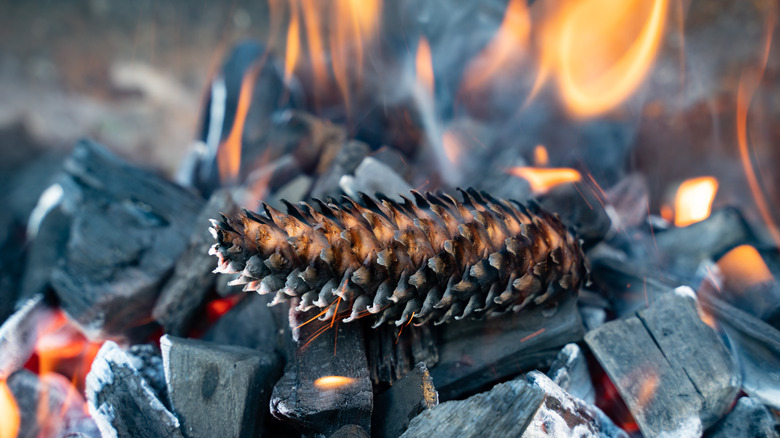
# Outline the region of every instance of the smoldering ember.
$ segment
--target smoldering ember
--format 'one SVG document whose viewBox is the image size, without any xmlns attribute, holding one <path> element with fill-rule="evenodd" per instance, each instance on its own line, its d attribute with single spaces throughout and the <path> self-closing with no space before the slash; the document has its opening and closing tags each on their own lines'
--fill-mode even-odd
<svg viewBox="0 0 780 438">
<path fill-rule="evenodd" d="M 0 26 L 8 34 L 30 34 L 26 44 L 0 38 L 0 90 L 9 97 L 0 113 L 2 223 L 0 289 L 0 437 L 442 437 L 697 437 L 770 437 L 780 435 L 780 231 L 778 227 L 780 56 L 776 35 L 778 2 L 651 0 L 330 1 L 276 0 L 191 9 L 189 1 L 147 5 L 84 1 L 61 6 L 23 2 L 4 5 Z"/>
</svg>

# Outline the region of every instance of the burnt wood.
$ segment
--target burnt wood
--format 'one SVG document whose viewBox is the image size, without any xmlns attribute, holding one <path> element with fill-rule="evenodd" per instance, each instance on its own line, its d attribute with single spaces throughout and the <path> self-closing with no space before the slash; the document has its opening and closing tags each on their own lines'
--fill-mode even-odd
<svg viewBox="0 0 780 438">
<path fill-rule="evenodd" d="M 80 325 L 85 334 L 93 339 L 113 336 L 124 337 L 130 329 L 148 323 L 162 283 L 189 242 L 202 201 L 194 195 L 154 174 L 137 168 L 115 156 L 96 143 L 86 140 L 76 145 L 71 156 L 65 161 L 65 174 L 61 181 L 63 189 L 63 208 L 72 218 L 65 256 L 59 266 L 54 269 L 51 280 L 63 310 Z"/>
<path fill-rule="evenodd" d="M 563 300 L 554 310 L 538 308 L 518 314 L 510 314 L 494 319 L 483 321 L 462 321 L 442 326 L 438 363 L 429 370 L 442 400 L 448 400 L 472 393 L 487 385 L 501 380 L 529 369 L 549 366 L 564 345 L 581 340 L 585 332 L 576 305 L 576 297 Z"/>
<path fill-rule="evenodd" d="M 256 350 L 233 346 L 225 346 L 197 340 L 180 338 L 166 335 L 160 341 L 165 367 L 165 378 L 173 411 L 181 422 L 182 431 L 188 438 L 221 436 L 242 437 L 254 437 L 261 428 L 268 409 L 268 402 L 271 389 L 281 370 L 279 358 L 273 353 L 262 353 Z"/>
<path fill-rule="evenodd" d="M 203 305 L 207 294 L 214 288 L 215 278 L 212 272 L 217 266 L 213 257 L 208 256 L 208 250 L 212 243 L 212 239 L 208 229 L 208 219 L 220 213 L 228 213 L 235 212 L 238 208 L 233 201 L 229 191 L 215 191 L 196 219 L 197 227 L 190 238 L 188 247 L 177 260 L 172 275 L 163 288 L 152 312 L 152 316 L 162 325 L 166 333 L 178 336 L 184 336 L 192 325 L 193 319 L 197 312 Z"/>
<path fill-rule="evenodd" d="M 354 424 L 371 433 L 371 414 L 373 407 L 373 392 L 368 370 L 362 329 L 359 324 L 336 324 L 332 327 L 316 319 L 310 323 L 299 327 L 296 350 L 286 368 L 283 376 L 274 387 L 270 404 L 272 413 L 275 417 L 292 425 L 306 434 L 321 434 L 328 436 L 344 426 Z M 314 384 L 318 379 L 330 376 L 346 377 L 351 380 L 342 387 L 319 387 Z M 306 320 L 297 319 L 293 312 L 291 319 L 293 325 L 303 324 Z"/>
</svg>

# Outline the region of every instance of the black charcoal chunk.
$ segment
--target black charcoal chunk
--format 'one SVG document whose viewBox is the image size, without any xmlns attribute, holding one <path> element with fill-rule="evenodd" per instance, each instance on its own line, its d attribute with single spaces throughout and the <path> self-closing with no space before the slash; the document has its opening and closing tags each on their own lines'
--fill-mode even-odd
<svg viewBox="0 0 780 438">
<path fill-rule="evenodd" d="M 63 195 L 63 187 L 59 184 L 53 184 L 43 192 L 31 216 L 27 231 L 29 242 L 28 254 L 22 284 L 22 294 L 20 298 L 28 298 L 40 293 L 49 293 L 50 280 L 52 272 L 65 254 L 71 222 L 71 218 L 63 209 L 60 203 Z"/>
<path fill-rule="evenodd" d="M 447 401 L 424 411 L 413 419 L 402 437 L 424 437 L 447 436 L 491 438 L 520 437 L 530 424 L 545 399 L 544 389 L 530 385 L 524 381 L 511 381 L 499 384 L 487 392 L 478 394 L 461 401 Z"/>
<path fill-rule="evenodd" d="M 638 316 L 672 367 L 683 372 L 691 382 L 702 398 L 703 404 L 700 416 L 705 428 L 715 423 L 730 407 L 740 388 L 741 378 L 735 360 L 714 330 L 700 320 L 695 301 L 690 297 L 676 293 L 664 296 L 647 309 L 639 312 Z"/>
<path fill-rule="evenodd" d="M 375 437 L 396 438 L 404 432 L 412 419 L 425 409 L 430 409 L 438 404 L 438 396 L 427 368 L 424 363 L 418 363 L 407 375 L 395 383 L 387 391 L 376 396 L 372 424 L 372 430 Z"/>
<path fill-rule="evenodd" d="M 662 274 L 647 267 L 643 264 L 630 259 L 599 255 L 589 257 L 591 264 L 590 274 L 592 282 L 607 296 L 615 312 L 620 316 L 629 315 L 657 300 L 661 296 L 671 293 L 678 283 L 662 276 Z"/>
<path fill-rule="evenodd" d="M 730 405 L 739 390 L 740 377 L 733 359 L 715 332 L 700 320 L 693 299 L 676 293 L 664 296 L 647 309 L 634 316 L 608 323 L 588 333 L 584 339 L 617 388 L 645 436 L 657 436 L 661 434 L 672 434 L 676 436 L 699 436 L 704 428 L 714 423 Z"/>
<path fill-rule="evenodd" d="M 369 438 L 369 436 L 363 428 L 357 425 L 345 425 L 332 434 L 329 438 Z"/>
<path fill-rule="evenodd" d="M 271 413 L 277 418 L 290 424 L 305 433 L 329 435 L 346 425 L 356 424 L 370 434 L 370 424 L 373 405 L 373 393 L 367 365 L 362 328 L 359 324 L 338 324 L 328 328 L 330 321 L 325 322 L 315 319 L 299 328 L 297 348 L 282 377 L 274 388 L 271 400 Z M 305 316 L 291 313 L 291 326 L 302 324 L 308 319 L 297 320 Z"/>
<path fill-rule="evenodd" d="M 267 198 L 266 202 L 273 207 L 279 209 L 284 208 L 284 203 L 281 201 L 285 201 L 294 204 L 308 199 L 307 195 L 312 187 L 312 178 L 306 175 L 300 175 L 281 187 Z"/>
<path fill-rule="evenodd" d="M 223 436 L 252 437 L 261 429 L 268 407 L 268 399 L 272 386 L 280 372 L 280 362 L 275 354 L 262 353 L 255 350 L 232 346 L 225 346 L 197 340 L 180 338 L 166 335 L 160 339 L 167 387 L 173 410 L 181 422 L 182 431 L 189 438 Z"/>
<path fill-rule="evenodd" d="M 213 289 L 216 277 L 212 272 L 217 266 L 217 259 L 207 253 L 214 242 L 214 238 L 209 231 L 210 224 L 209 220 L 218 217 L 220 213 L 229 214 L 236 211 L 237 207 L 233 201 L 229 192 L 222 190 L 214 193 L 198 216 L 195 222 L 197 226 L 189 241 L 189 246 L 177 260 L 172 276 L 166 283 L 152 312 L 153 317 L 162 325 L 166 333 L 180 336 L 185 334 L 191 326 L 197 310 L 201 308 L 209 291 Z"/>
<path fill-rule="evenodd" d="M 658 250 L 658 262 L 664 270 L 683 279 L 690 279 L 702 261 L 709 259 L 716 259 L 731 249 L 741 244 L 753 242 L 754 236 L 747 223 L 737 208 L 724 208 L 713 212 L 708 218 L 685 227 L 676 227 L 660 232 L 655 232 L 648 240 L 646 246 L 651 250 Z"/>
<path fill-rule="evenodd" d="M 766 438 L 777 437 L 780 432 L 780 426 L 772 415 L 767 407 L 749 397 L 742 397 L 738 401 L 730 413 L 707 432 L 706 436 L 710 438 L 722 438 L 743 437 Z"/>
<path fill-rule="evenodd" d="M 583 240 L 586 248 L 602 240 L 610 230 L 612 226 L 611 220 L 598 196 L 591 188 L 581 183 L 564 184 L 554 188 L 544 195 L 540 197 L 539 201 L 542 206 L 550 211 L 556 212 L 560 215 L 563 222 L 576 230 L 579 238 Z"/>
<path fill-rule="evenodd" d="M 369 194 L 382 193 L 400 202 L 404 201 L 397 194 L 408 193 L 412 188 L 408 183 L 391 168 L 372 157 L 366 157 L 355 170 L 354 176 L 348 175 L 343 175 L 339 181 L 339 185 L 346 194 L 354 198 L 358 198 L 358 193 L 361 192 Z"/>
<path fill-rule="evenodd" d="M 341 148 L 333 160 L 330 166 L 317 180 L 312 189 L 312 198 L 324 199 L 330 196 L 334 197 L 338 196 L 341 192 L 339 185 L 340 178 L 344 175 L 353 174 L 355 170 L 361 162 L 372 150 L 363 142 L 351 140 L 345 143 Z"/>
<path fill-rule="evenodd" d="M 90 414 L 97 424 L 102 436 L 130 436 L 143 438 L 170 437 L 183 437 L 178 419 L 165 407 L 122 349 L 112 341 L 106 341 L 93 362 L 91 370 L 86 379 L 86 396 Z"/>
<path fill-rule="evenodd" d="M 62 207 L 71 218 L 70 233 L 62 263 L 53 270 L 51 281 L 64 311 L 81 326 L 86 335 L 93 339 L 125 336 L 128 330 L 148 323 L 162 283 L 189 242 L 202 201 L 190 193 L 152 173 L 138 169 L 118 158 L 96 143 L 86 140 L 77 144 L 65 164 L 65 173 L 61 181 L 63 189 Z"/>
<path fill-rule="evenodd" d="M 576 304 L 576 298 L 572 297 L 561 302 L 553 309 L 537 308 L 518 314 L 511 313 L 495 319 L 470 321 L 464 320 L 453 322 L 442 326 L 442 342 L 439 348 L 439 362 L 429 370 L 441 400 L 448 400 L 475 392 L 486 385 L 517 374 L 524 370 L 548 366 L 564 345 L 582 340 L 584 330 Z"/>
<path fill-rule="evenodd" d="M 129 347 L 125 352 L 131 364 L 141 375 L 146 381 L 157 397 L 160 400 L 170 409 L 161 353 L 158 347 L 153 344 L 138 344 Z"/>
<path fill-rule="evenodd" d="M 410 324 L 401 328 L 390 325 L 382 325 L 373 330 L 367 341 L 368 364 L 372 382 L 376 384 L 393 384 L 415 368 L 415 364 L 423 363 L 429 368 L 435 365 L 438 361 L 439 356 L 436 337 L 432 324 L 425 324 L 418 327 Z"/>
<path fill-rule="evenodd" d="M 57 373 L 49 373 L 41 377 L 26 370 L 20 370 L 9 377 L 7 383 L 18 409 L 20 416 L 20 422 L 17 438 L 32 438 L 50 435 L 54 431 L 60 436 L 101 437 L 100 432 L 94 420 L 83 409 L 85 401 L 83 397 L 67 378 Z M 6 421 L 7 417 L 0 420 Z"/>
<path fill-rule="evenodd" d="M 559 352 L 551 366 L 547 374 L 549 378 L 564 390 L 570 394 L 590 404 L 595 404 L 595 389 L 591 380 L 586 359 L 582 351 L 578 345 L 573 343 L 565 345 Z"/>
<path fill-rule="evenodd" d="M 699 415 L 702 405 L 702 400 L 690 380 L 669 364 L 638 317 L 630 317 L 625 319 L 608 323 L 586 334 L 585 339 L 588 345 L 617 388 L 637 422 L 643 434 L 652 437 L 663 435 L 686 437 L 700 436 L 703 429 Z"/>
<path fill-rule="evenodd" d="M 727 335 L 731 347 L 738 359 L 742 378 L 742 390 L 752 398 L 776 409 L 780 409 L 780 374 L 766 371 L 780 368 L 780 331 L 763 321 L 735 307 L 720 299 L 707 289 L 699 290 L 700 302 L 703 310 L 717 321 L 718 325 Z"/>
</svg>

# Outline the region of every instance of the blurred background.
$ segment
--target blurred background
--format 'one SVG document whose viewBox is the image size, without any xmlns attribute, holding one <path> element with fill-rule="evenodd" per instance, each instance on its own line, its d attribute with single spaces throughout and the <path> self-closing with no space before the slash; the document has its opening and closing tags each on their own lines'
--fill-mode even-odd
<svg viewBox="0 0 780 438">
<path fill-rule="evenodd" d="M 268 7 L 265 1 L 237 1 L 220 3 L 186 0 L 122 2 L 103 0 L 80 0 L 65 2 L 39 0 L 27 1 L 1 0 L 0 6 L 0 155 L 4 166 L 12 166 L 33 147 L 69 149 L 78 138 L 91 137 L 132 161 L 172 176 L 195 136 L 201 101 L 211 73 L 220 66 L 224 54 L 236 41 L 249 38 L 265 39 L 267 33 Z"/>
</svg>

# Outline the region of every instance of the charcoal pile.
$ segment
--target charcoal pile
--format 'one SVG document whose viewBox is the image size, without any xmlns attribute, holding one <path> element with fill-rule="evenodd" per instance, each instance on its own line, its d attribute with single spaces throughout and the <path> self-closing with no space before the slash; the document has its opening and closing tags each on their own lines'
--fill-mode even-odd
<svg viewBox="0 0 780 438">
<path fill-rule="evenodd" d="M 530 42 L 554 40 L 562 19 L 531 27 L 532 17 L 548 15 L 544 2 L 469 2 L 451 16 L 437 12 L 443 1 L 414 8 L 407 2 L 355 11 L 356 25 L 331 16 L 343 33 L 329 36 L 365 44 L 322 47 L 312 2 L 289 0 L 289 32 L 307 37 L 301 53 L 279 50 L 274 40 L 240 42 L 231 48 L 207 85 L 193 146 L 174 179 L 166 177 L 91 139 L 80 140 L 66 152 L 41 155 L 22 125 L 0 135 L 0 143 L 30 144 L 31 154 L 17 153 L 1 170 L 12 178 L 0 182 L 8 209 L 0 213 L 0 264 L 0 437 L 260 437 L 552 437 L 780 436 L 780 241 L 767 202 L 730 202 L 714 177 L 665 181 L 676 189 L 676 204 L 649 165 L 646 127 L 634 119 L 634 112 L 661 119 L 668 107 L 631 96 L 597 114 L 552 92 L 545 80 L 511 73 L 538 66 L 564 84 L 560 67 Z M 698 26 L 711 15 L 692 4 L 693 47 L 707 36 Z M 697 117 L 703 107 L 692 93 L 679 102 L 682 119 Z M 382 9 L 383 31 L 365 33 L 364 26 Z M 669 68 L 671 47 L 660 47 L 658 69 Z M 764 179 L 750 195 L 771 195 Z M 504 46 L 526 47 L 517 60 Z M 780 66 L 766 60 L 762 65 L 777 77 Z M 647 87 L 658 87 L 664 74 L 655 72 Z M 710 23 L 718 31 L 731 26 L 726 20 Z"/>
</svg>

